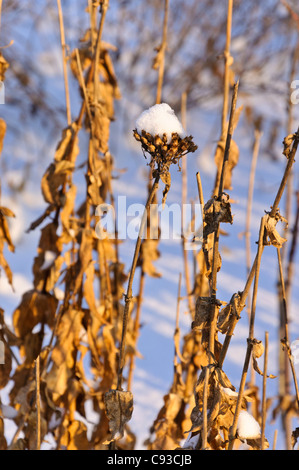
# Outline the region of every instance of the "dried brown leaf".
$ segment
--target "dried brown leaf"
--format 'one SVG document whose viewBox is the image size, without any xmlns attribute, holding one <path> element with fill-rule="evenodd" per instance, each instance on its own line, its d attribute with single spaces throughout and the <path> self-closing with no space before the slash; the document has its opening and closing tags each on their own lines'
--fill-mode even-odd
<svg viewBox="0 0 299 470">
<path fill-rule="evenodd" d="M 205 221 L 203 232 L 204 239 L 207 239 L 208 235 L 216 231 L 220 223 L 233 223 L 233 217 L 231 212 L 231 208 L 228 195 L 223 195 L 220 200 L 213 198 L 208 201 L 207 202 L 204 207 L 204 223 Z"/>
<path fill-rule="evenodd" d="M 130 391 L 111 390 L 105 393 L 104 398 L 105 407 L 107 416 L 109 421 L 109 427 L 111 434 L 111 439 L 104 444 L 109 444 L 113 440 L 118 440 L 122 438 L 124 434 L 124 426 L 131 418 L 133 410 L 133 395 Z"/>
<path fill-rule="evenodd" d="M 276 228 L 278 221 L 281 221 L 287 223 L 286 219 L 285 219 L 279 214 L 278 213 L 276 217 L 271 217 L 268 213 L 265 217 L 265 229 L 264 244 L 268 245 L 270 244 L 278 248 L 281 248 L 282 246 L 287 240 L 280 235 Z"/>
<path fill-rule="evenodd" d="M 291 150 L 293 142 L 296 136 L 295 134 L 290 134 L 284 138 L 283 143 L 284 148 L 283 153 L 286 157 L 288 159 L 290 155 Z"/>
<path fill-rule="evenodd" d="M 237 164 L 239 160 L 239 150 L 238 146 L 234 140 L 231 140 L 229 155 L 225 172 L 223 185 L 223 189 L 228 190 L 232 190 L 232 176 L 233 170 Z M 221 139 L 218 143 L 215 155 L 215 163 L 218 169 L 219 175 L 222 170 L 223 161 L 226 143 L 224 139 Z"/>
<path fill-rule="evenodd" d="M 0 119 L 0 154 L 1 154 L 3 147 L 4 139 L 6 132 L 6 123 L 1 117 Z"/>
<path fill-rule="evenodd" d="M 23 339 L 38 323 L 46 324 L 52 328 L 58 302 L 56 298 L 49 294 L 40 292 L 35 290 L 30 290 L 23 294 L 21 302 L 14 312 L 13 315 L 13 323 L 16 334 Z"/>
<path fill-rule="evenodd" d="M 299 440 L 299 427 L 298 427 L 293 431 L 292 432 L 292 446 L 293 450 L 295 446 L 297 443 L 298 438 Z"/>
<path fill-rule="evenodd" d="M 5 78 L 5 73 L 8 68 L 9 68 L 9 64 L 3 56 L 3 55 L 0 51 L 0 81 L 3 82 L 4 82 Z"/>
</svg>

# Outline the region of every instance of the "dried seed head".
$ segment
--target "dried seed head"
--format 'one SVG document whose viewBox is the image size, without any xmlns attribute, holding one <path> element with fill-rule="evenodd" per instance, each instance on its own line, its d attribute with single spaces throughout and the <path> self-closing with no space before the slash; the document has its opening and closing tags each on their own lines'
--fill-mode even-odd
<svg viewBox="0 0 299 470">
<path fill-rule="evenodd" d="M 134 138 L 139 142 L 141 142 L 142 149 L 151 156 L 150 166 L 154 169 L 156 168 L 160 174 L 167 172 L 172 163 L 176 164 L 181 157 L 186 154 L 197 150 L 197 146 L 194 144 L 192 136 L 188 136 L 182 139 L 177 133 L 173 133 L 171 141 L 167 144 L 167 135 L 164 133 L 162 137 L 159 135 L 152 135 L 142 129 L 141 134 L 135 128 L 133 131 Z"/>
</svg>

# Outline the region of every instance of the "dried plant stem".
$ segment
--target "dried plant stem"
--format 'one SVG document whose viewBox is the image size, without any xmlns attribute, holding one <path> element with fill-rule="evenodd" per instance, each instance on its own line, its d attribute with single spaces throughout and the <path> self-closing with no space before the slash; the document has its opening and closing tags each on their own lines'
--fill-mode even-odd
<svg viewBox="0 0 299 470">
<path fill-rule="evenodd" d="M 292 231 L 292 239 L 289 252 L 288 258 L 288 262 L 286 272 L 286 281 L 285 285 L 286 293 L 286 300 L 288 305 L 291 295 L 291 290 L 292 280 L 294 273 L 294 259 L 296 251 L 298 239 L 299 227 L 299 189 L 296 193 L 296 202 L 297 202 L 295 219 Z"/>
<path fill-rule="evenodd" d="M 268 357 L 269 337 L 269 333 L 265 331 L 265 342 L 264 359 L 263 378 L 262 399 L 262 413 L 261 434 L 261 450 L 264 450 L 265 446 L 265 436 L 266 414 L 267 413 L 266 406 L 266 387 L 267 375 Z"/>
<path fill-rule="evenodd" d="M 234 116 L 236 107 L 239 82 L 237 82 L 234 86 L 232 99 L 230 115 L 227 135 L 222 167 L 220 177 L 218 192 L 218 197 L 222 197 L 221 196 L 223 192 L 224 180 L 225 172 L 229 156 L 230 146 L 232 138 L 234 125 Z"/>
<path fill-rule="evenodd" d="M 204 214 L 203 210 L 204 206 L 204 200 L 202 184 L 201 179 L 200 172 L 197 172 L 196 174 L 197 186 L 199 198 L 200 203 L 202 212 L 202 223 L 204 220 Z"/>
<path fill-rule="evenodd" d="M 202 450 L 204 450 L 207 448 L 208 428 L 208 386 L 210 374 L 210 355 L 209 357 L 209 364 L 206 368 L 205 376 L 204 381 L 203 397 L 202 412 Z"/>
<path fill-rule="evenodd" d="M 57 3 L 59 19 L 60 30 L 61 44 L 63 64 L 63 70 L 64 80 L 65 92 L 66 106 L 67 122 L 69 126 L 72 122 L 71 117 L 71 108 L 69 90 L 68 78 L 67 67 L 67 60 L 66 49 L 65 36 L 64 27 L 63 14 L 61 4 L 61 0 L 57 0 Z"/>
<path fill-rule="evenodd" d="M 35 361 L 35 366 L 36 386 L 36 403 L 37 423 L 36 427 L 37 435 L 37 441 L 36 446 L 37 450 L 40 450 L 41 442 L 41 418 L 40 387 L 40 356 L 38 356 Z"/>
<path fill-rule="evenodd" d="M 227 13 L 226 41 L 224 53 L 224 62 L 225 66 L 224 75 L 224 80 L 223 87 L 224 85 L 223 94 L 223 101 L 222 118 L 222 122 L 221 131 L 223 137 L 225 129 L 228 110 L 229 92 L 229 70 L 231 63 L 230 48 L 231 38 L 232 20 L 233 4 L 233 0 L 228 0 Z"/>
<path fill-rule="evenodd" d="M 163 31 L 162 42 L 159 51 L 160 57 L 158 73 L 157 91 L 156 96 L 156 104 L 160 104 L 161 102 L 162 90 L 164 75 L 165 61 L 165 53 L 167 45 L 167 34 L 168 24 L 169 4 L 169 0 L 165 0 L 164 5 L 164 12 Z"/>
<path fill-rule="evenodd" d="M 276 213 L 279 203 L 283 194 L 292 166 L 295 160 L 295 157 L 298 145 L 299 138 L 298 129 L 293 144 L 284 173 L 270 214 L 273 218 Z M 243 291 L 241 295 L 240 301 L 240 305 L 244 308 L 246 300 L 248 296 L 255 273 L 256 270 L 257 258 L 258 255 L 256 255 L 249 274 Z M 227 353 L 230 342 L 236 325 L 238 321 L 238 318 L 235 318 L 234 322 L 232 322 L 228 332 L 226 335 L 220 354 L 219 362 L 219 367 L 223 367 L 224 360 Z M 263 250 L 264 246 L 260 249 Z"/>
<path fill-rule="evenodd" d="M 279 430 L 275 429 L 273 440 L 272 450 L 276 450 L 277 439 L 278 431 Z"/>
<path fill-rule="evenodd" d="M 98 96 L 98 89 L 99 79 L 98 72 L 100 56 L 101 47 L 101 43 L 104 25 L 105 20 L 108 7 L 109 3 L 109 0 L 104 0 L 101 4 L 101 15 L 95 49 L 94 64 L 94 96 L 96 104 L 99 97 Z"/>
<path fill-rule="evenodd" d="M 214 348 L 217 318 L 216 313 L 216 302 L 217 280 L 217 264 L 219 249 L 219 241 L 220 225 L 219 223 L 214 233 L 213 250 L 212 268 L 211 279 L 211 285 L 210 285 L 212 304 L 210 322 L 209 351 L 212 356 L 214 355 Z M 233 122 L 237 99 L 238 87 L 238 81 L 234 87 L 230 114 L 229 125 L 226 140 L 225 150 L 223 160 L 222 168 L 220 178 L 218 193 L 218 198 L 221 198 L 223 191 L 223 185 L 225 172 L 229 154 L 231 140 L 233 132 Z"/>
<path fill-rule="evenodd" d="M 177 295 L 177 299 L 176 318 L 175 331 L 174 336 L 176 335 L 179 330 L 179 320 L 180 308 L 181 296 L 181 292 L 182 276 L 180 272 L 179 277 L 178 288 Z M 176 367 L 177 363 L 177 350 L 175 346 L 174 359 L 174 367 Z"/>
<path fill-rule="evenodd" d="M 141 267 L 140 278 L 139 287 L 136 305 L 136 311 L 133 330 L 133 335 L 135 342 L 136 345 L 139 334 L 141 310 L 141 307 L 142 303 L 145 284 L 145 274 L 142 268 Z M 132 355 L 130 359 L 130 360 L 127 383 L 127 390 L 130 391 L 132 390 L 133 373 L 135 362 L 135 356 Z"/>
<path fill-rule="evenodd" d="M 1 23 L 2 9 L 2 0 L 0 0 L 0 32 L 1 30 Z"/>
<path fill-rule="evenodd" d="M 188 186 L 187 175 L 187 156 L 183 155 L 181 160 L 182 162 L 181 166 L 182 174 L 182 188 L 181 203 L 182 207 L 181 214 L 182 243 L 184 270 L 186 289 L 188 301 L 188 305 L 189 311 L 193 318 L 194 312 L 194 304 L 193 299 L 191 295 L 192 290 L 189 269 L 188 256 L 188 252 L 186 249 L 186 239 L 184 233 L 184 208 L 186 207 L 187 199 L 187 190 Z M 187 93 L 183 92 L 181 99 L 181 119 L 183 127 L 186 131 L 187 126 L 186 123 L 186 115 Z"/>
<path fill-rule="evenodd" d="M 251 218 L 252 207 L 254 187 L 255 174 L 260 144 L 260 140 L 262 135 L 262 131 L 256 130 L 255 133 L 255 137 L 254 141 L 252 159 L 250 173 L 248 191 L 247 203 L 246 220 L 245 232 L 246 254 L 246 261 L 247 275 L 249 275 L 251 266 L 251 257 L 250 240 L 251 236 L 250 232 Z"/>
<path fill-rule="evenodd" d="M 259 235 L 258 249 L 255 273 L 252 299 L 251 314 L 250 318 L 248 342 L 247 347 L 241 379 L 239 389 L 235 412 L 233 424 L 230 431 L 229 440 L 229 445 L 228 450 L 232 450 L 236 436 L 237 425 L 244 391 L 251 355 L 253 345 L 254 333 L 254 328 L 256 308 L 256 304 L 258 287 L 259 276 L 260 270 L 261 258 L 263 250 L 263 243 L 265 220 L 265 215 L 261 220 Z"/>
<path fill-rule="evenodd" d="M 123 371 L 125 355 L 125 343 L 127 327 L 129 311 L 129 309 L 132 299 L 132 286 L 136 268 L 141 245 L 147 218 L 147 214 L 156 191 L 158 188 L 160 177 L 159 173 L 155 179 L 148 197 L 142 219 L 139 232 L 136 243 L 133 258 L 132 265 L 130 271 L 127 289 L 125 297 L 125 303 L 123 315 L 123 320 L 122 335 L 120 347 L 119 362 L 117 382 L 117 389 L 122 390 Z"/>
<path fill-rule="evenodd" d="M 298 147 L 299 139 L 299 128 L 298 128 L 294 139 L 292 149 L 289 156 L 287 165 L 281 182 L 273 205 L 271 209 L 270 216 L 273 217 L 275 216 L 277 210 L 282 196 L 287 182 L 292 169 L 296 152 Z"/>
<path fill-rule="evenodd" d="M 255 174 L 260 145 L 260 141 L 262 134 L 262 132 L 256 129 L 254 135 L 254 141 L 250 173 L 248 189 L 247 206 L 246 216 L 245 235 L 246 261 L 247 276 L 249 275 L 251 266 L 251 242 L 250 244 L 251 237 L 250 228 L 253 197 L 254 187 Z M 248 318 L 250 318 L 250 313 L 251 307 L 250 300 L 250 296 L 248 296 L 247 310 Z M 250 382 L 253 386 L 254 380 L 254 370 L 251 366 L 251 375 Z"/>
<path fill-rule="evenodd" d="M 299 390 L 298 385 L 295 368 L 294 369 L 294 364 L 291 357 L 289 337 L 289 323 L 287 310 L 287 306 L 285 286 L 282 263 L 280 248 L 277 248 L 277 253 L 279 270 L 281 289 L 282 298 L 282 302 L 284 318 L 285 336 L 284 340 L 286 347 L 286 351 L 288 355 L 290 367 L 292 372 L 293 378 L 296 394 L 296 399 L 299 408 Z"/>
<path fill-rule="evenodd" d="M 161 100 L 162 91 L 164 74 L 165 54 L 166 47 L 167 43 L 167 26 L 168 22 L 169 0 L 165 0 L 164 10 L 163 31 L 162 42 L 161 47 L 159 51 L 160 55 L 160 59 L 158 71 L 158 76 L 156 96 L 156 104 L 160 104 Z M 139 283 L 139 287 L 137 299 L 136 312 L 134 324 L 134 338 L 137 343 L 138 333 L 140 323 L 141 308 L 145 284 L 145 273 L 141 265 L 141 270 Z M 135 359 L 133 355 L 130 360 L 128 375 L 127 386 L 128 390 L 131 390 L 133 377 L 133 374 Z M 152 172 L 150 168 L 149 175 L 149 182 L 152 177 Z"/>
<path fill-rule="evenodd" d="M 294 118 L 293 113 L 294 106 L 291 97 L 291 93 L 289 93 L 290 85 L 295 78 L 296 69 L 299 58 L 299 40 L 297 40 L 292 56 L 290 74 L 287 86 L 288 86 L 288 100 L 287 104 L 288 110 L 287 123 L 286 128 L 287 126 L 287 135 L 291 134 L 293 126 L 293 122 Z M 286 192 L 285 215 L 286 219 L 290 221 L 291 212 L 292 208 L 293 186 L 293 174 L 291 173 L 287 183 Z M 285 257 L 286 251 L 286 247 L 287 246 L 283 245 L 281 254 L 283 262 Z M 285 230 L 287 233 L 287 226 Z"/>
</svg>

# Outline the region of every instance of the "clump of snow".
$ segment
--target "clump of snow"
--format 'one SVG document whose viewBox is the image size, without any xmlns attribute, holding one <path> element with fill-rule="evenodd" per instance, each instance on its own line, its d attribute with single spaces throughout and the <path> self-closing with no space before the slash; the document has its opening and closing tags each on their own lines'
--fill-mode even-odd
<svg viewBox="0 0 299 470">
<path fill-rule="evenodd" d="M 238 436 L 242 439 L 255 439 L 260 437 L 261 433 L 261 429 L 259 423 L 255 420 L 253 416 L 245 410 L 241 410 L 239 416 L 238 420 L 237 429 Z"/>
<path fill-rule="evenodd" d="M 196 449 L 196 446 L 198 442 L 198 438 L 199 438 L 198 434 L 194 436 L 193 437 L 191 432 L 190 432 L 183 446 L 183 448 L 187 448 Z"/>
<path fill-rule="evenodd" d="M 172 137 L 172 133 L 177 133 L 183 139 L 186 135 L 182 125 L 179 120 L 175 114 L 174 110 L 166 103 L 157 104 L 142 112 L 138 119 L 136 121 L 136 128 L 137 132 L 141 135 L 142 130 L 154 136 L 157 135 L 162 138 L 163 134 L 165 133 L 167 137 L 167 143 L 170 143 Z"/>
<path fill-rule="evenodd" d="M 44 255 L 44 261 L 41 267 L 40 268 L 41 270 L 45 270 L 50 268 L 53 264 L 57 256 L 57 255 L 55 252 L 47 250 Z"/>
<path fill-rule="evenodd" d="M 238 395 L 238 393 L 237 392 L 232 390 L 232 389 L 226 387 L 222 387 L 222 389 L 226 395 L 233 397 L 237 397 Z"/>
</svg>

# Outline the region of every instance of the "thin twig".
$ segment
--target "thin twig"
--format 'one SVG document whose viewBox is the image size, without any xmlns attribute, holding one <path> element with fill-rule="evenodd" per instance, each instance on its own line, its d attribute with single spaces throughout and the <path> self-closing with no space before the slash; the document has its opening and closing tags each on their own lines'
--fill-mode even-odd
<svg viewBox="0 0 299 470">
<path fill-rule="evenodd" d="M 207 427 L 208 419 L 208 386 L 210 374 L 210 367 L 211 359 L 209 354 L 209 363 L 207 367 L 206 365 L 205 372 L 204 384 L 203 393 L 202 416 L 202 450 L 204 450 L 207 448 L 208 426 Z"/>
<path fill-rule="evenodd" d="M 260 140 L 262 135 L 262 131 L 256 130 L 255 135 L 251 165 L 249 181 L 248 190 L 247 204 L 246 219 L 245 231 L 246 253 L 246 262 L 247 274 L 248 276 L 250 271 L 251 265 L 251 259 L 250 240 L 251 236 L 250 232 L 251 218 L 252 207 L 254 187 L 255 173 L 257 162 L 260 144 Z"/>
<path fill-rule="evenodd" d="M 269 214 L 273 218 L 276 214 L 277 208 L 283 194 L 287 180 L 294 162 L 297 149 L 298 145 L 299 133 L 299 128 L 298 128 L 288 160 L 280 185 L 275 198 L 275 201 Z M 231 324 L 229 330 L 226 335 L 220 354 L 219 362 L 219 367 L 223 367 L 224 360 L 227 353 L 230 342 L 236 325 L 239 319 L 235 317 L 234 321 Z M 240 307 L 244 308 L 251 286 L 255 273 L 257 261 L 257 255 L 256 255 L 246 282 L 245 287 L 241 295 L 240 300 Z M 263 250 L 264 246 L 260 249 Z"/>
<path fill-rule="evenodd" d="M 273 440 L 272 450 L 276 450 L 277 439 L 278 431 L 279 430 L 275 429 Z"/>
<path fill-rule="evenodd" d="M 227 135 L 226 138 L 226 142 L 223 160 L 222 168 L 220 176 L 219 186 L 218 191 L 218 197 L 222 196 L 223 190 L 225 172 L 229 156 L 230 146 L 234 128 L 234 116 L 236 107 L 239 82 L 236 82 L 234 86 L 232 100 L 230 115 Z"/>
<path fill-rule="evenodd" d="M 179 278 L 177 295 L 177 299 L 176 316 L 175 330 L 174 335 L 174 340 L 176 335 L 179 331 L 179 320 L 180 308 L 181 296 L 181 292 L 182 276 L 180 272 L 179 274 Z M 174 360 L 174 368 L 176 368 L 177 363 L 177 359 L 178 353 L 176 348 L 176 344 L 175 343 Z M 175 376 L 175 382 L 176 380 L 176 374 Z"/>
<path fill-rule="evenodd" d="M 99 65 L 101 49 L 101 44 L 106 13 L 109 5 L 109 0 L 104 0 L 101 4 L 101 15 L 97 38 L 96 42 L 94 60 L 94 96 L 95 104 L 97 104 L 99 99 L 98 93 L 99 77 L 98 73 L 99 69 Z"/>
<path fill-rule="evenodd" d="M 249 332 L 247 348 L 244 363 L 240 384 L 238 396 L 236 406 L 233 424 L 230 431 L 229 442 L 230 440 L 228 450 L 232 450 L 236 436 L 236 432 L 239 415 L 241 409 L 241 405 L 246 381 L 246 379 L 250 361 L 253 344 L 254 334 L 254 325 L 255 321 L 256 305 L 258 286 L 259 276 L 260 270 L 261 258 L 263 250 L 263 243 L 265 220 L 265 216 L 263 216 L 261 220 L 259 235 L 258 249 L 256 266 L 255 273 L 253 292 L 252 301 L 251 314 L 249 326 Z"/>
<path fill-rule="evenodd" d="M 270 214 L 271 218 L 275 216 L 281 199 L 289 176 L 291 172 L 294 161 L 295 155 L 298 147 L 299 139 L 299 127 L 296 131 L 292 147 L 290 154 L 288 158 L 288 162 L 279 188 L 273 205 Z"/>
<path fill-rule="evenodd" d="M 261 434 L 261 450 L 264 450 L 265 446 L 265 436 L 266 414 L 267 413 L 266 406 L 266 387 L 267 375 L 268 357 L 269 335 L 269 334 L 266 330 L 265 335 L 265 342 L 264 359 L 263 378 L 262 399 L 262 413 Z"/>
<path fill-rule="evenodd" d="M 60 30 L 61 44 L 63 64 L 63 72 L 64 78 L 65 94 L 66 104 L 67 122 L 69 126 L 71 123 L 71 108 L 69 90 L 68 78 L 67 69 L 67 62 L 66 49 L 65 36 L 64 27 L 63 14 L 61 4 L 61 0 L 57 0 L 57 3 L 59 19 Z"/>
<path fill-rule="evenodd" d="M 297 379 L 293 361 L 291 355 L 290 349 L 289 334 L 289 325 L 287 309 L 286 294 L 285 289 L 285 285 L 283 273 L 281 255 L 280 248 L 277 248 L 277 252 L 279 271 L 281 288 L 282 300 L 283 312 L 284 316 L 285 336 L 284 340 L 287 354 L 288 354 L 290 367 L 292 372 L 293 378 L 296 394 L 296 399 L 299 408 L 299 391 Z"/>
<path fill-rule="evenodd" d="M 40 356 L 38 356 L 35 361 L 35 365 L 36 385 L 36 403 L 37 423 L 37 450 L 40 450 L 41 442 L 41 419 L 40 388 Z"/>
<path fill-rule="evenodd" d="M 251 242 L 250 244 L 251 236 L 250 229 L 251 221 L 251 217 L 253 197 L 254 187 L 255 173 L 259 151 L 260 141 L 262 134 L 260 130 L 256 129 L 254 135 L 254 141 L 250 173 L 248 189 L 247 206 L 246 216 L 245 233 L 246 260 L 247 277 L 249 275 L 251 266 Z M 247 310 L 248 318 L 250 317 L 251 304 L 250 303 L 250 296 L 248 296 Z M 251 367 L 251 375 L 250 382 L 253 386 L 254 382 L 254 369 L 255 368 Z"/>
<path fill-rule="evenodd" d="M 169 0 L 165 0 L 164 7 L 163 33 L 161 47 L 160 45 L 159 51 L 160 57 L 158 73 L 157 91 L 156 98 L 156 104 L 160 104 L 161 102 L 162 89 L 164 76 L 165 60 L 165 53 L 167 45 L 167 32 L 168 24 L 169 4 Z"/>
<path fill-rule="evenodd" d="M 233 0 L 228 0 L 227 13 L 226 39 L 226 43 L 224 53 L 224 61 L 225 67 L 223 81 L 224 79 L 223 88 L 224 86 L 223 93 L 223 101 L 222 118 L 222 122 L 221 133 L 223 137 L 224 135 L 226 122 L 228 110 L 229 90 L 229 75 L 231 62 L 230 49 L 232 23 Z"/>
<path fill-rule="evenodd" d="M 189 311 L 193 318 L 194 312 L 194 303 L 191 294 L 192 289 L 191 286 L 189 267 L 188 258 L 188 252 L 186 249 L 186 238 L 184 232 L 184 221 L 185 209 L 187 202 L 187 190 L 188 186 L 187 179 L 187 156 L 183 155 L 181 160 L 182 180 L 181 207 L 181 221 L 182 243 L 183 256 L 184 270 Z M 186 132 L 187 124 L 186 113 L 187 95 L 185 91 L 181 98 L 181 117 L 182 125 Z"/>
<path fill-rule="evenodd" d="M 218 223 L 216 229 L 214 233 L 213 252 L 212 266 L 211 281 L 211 295 L 212 303 L 210 325 L 209 347 L 209 351 L 212 356 L 214 355 L 214 347 L 216 327 L 217 318 L 216 313 L 217 270 L 217 264 L 219 249 L 219 242 L 220 224 Z M 230 149 L 230 145 L 233 132 L 233 125 L 234 115 L 236 107 L 238 88 L 238 81 L 234 87 L 230 115 L 228 131 L 227 135 L 222 167 L 218 192 L 218 198 L 220 199 L 223 193 L 223 185 L 224 177 Z"/>
<path fill-rule="evenodd" d="M 119 362 L 117 384 L 117 390 L 122 390 L 123 371 L 125 356 L 125 343 L 127 327 L 129 311 L 129 309 L 132 299 L 132 286 L 136 268 L 141 245 L 147 218 L 147 213 L 149 209 L 151 203 L 159 184 L 160 176 L 159 173 L 155 179 L 148 197 L 143 214 L 139 232 L 136 243 L 133 258 L 131 269 L 130 271 L 127 289 L 125 297 L 125 303 L 123 315 L 122 337 L 120 347 Z"/>
<path fill-rule="evenodd" d="M 299 189 L 296 193 L 296 203 L 297 203 L 295 219 L 292 231 L 292 239 L 289 252 L 288 258 L 288 262 L 286 272 L 286 281 L 285 285 L 286 293 L 286 300 L 288 304 L 291 297 L 291 290 L 292 280 L 294 273 L 294 267 L 295 263 L 294 260 L 297 246 L 299 229 Z"/>
</svg>

